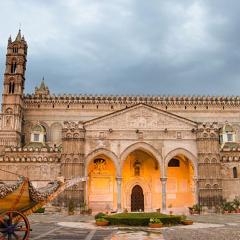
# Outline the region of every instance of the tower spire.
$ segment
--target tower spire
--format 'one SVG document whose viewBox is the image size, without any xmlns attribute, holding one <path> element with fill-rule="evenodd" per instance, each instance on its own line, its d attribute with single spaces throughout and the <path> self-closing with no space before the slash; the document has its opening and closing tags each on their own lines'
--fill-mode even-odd
<svg viewBox="0 0 240 240">
<path fill-rule="evenodd" d="M 17 35 L 15 41 L 21 41 L 21 30 L 20 27 Z"/>
<path fill-rule="evenodd" d="M 43 77 L 40 85 L 40 89 L 45 89 L 45 88 L 44 75 Z"/>
</svg>

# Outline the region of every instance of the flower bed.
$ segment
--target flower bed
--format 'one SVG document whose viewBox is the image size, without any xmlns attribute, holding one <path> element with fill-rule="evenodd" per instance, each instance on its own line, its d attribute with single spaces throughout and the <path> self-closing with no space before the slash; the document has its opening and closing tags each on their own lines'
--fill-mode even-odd
<svg viewBox="0 0 240 240">
<path fill-rule="evenodd" d="M 120 225 L 139 226 L 148 226 L 149 223 L 151 218 L 156 218 L 160 220 L 163 224 L 164 225 L 172 225 L 181 224 L 181 216 L 169 215 L 162 214 L 160 213 L 154 212 L 152 213 L 122 213 L 110 215 L 105 217 L 110 223 L 112 225 Z"/>
<path fill-rule="evenodd" d="M 160 219 L 156 218 L 150 218 L 149 225 L 149 227 L 154 228 L 159 228 L 163 226 L 162 221 L 161 223 Z"/>
<path fill-rule="evenodd" d="M 100 218 L 96 219 L 96 225 L 101 226 L 105 226 L 109 225 L 109 221 L 104 218 Z"/>
</svg>

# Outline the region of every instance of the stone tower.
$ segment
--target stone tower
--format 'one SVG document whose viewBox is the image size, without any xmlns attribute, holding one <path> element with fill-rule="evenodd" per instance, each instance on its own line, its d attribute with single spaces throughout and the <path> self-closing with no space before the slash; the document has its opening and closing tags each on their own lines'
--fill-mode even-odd
<svg viewBox="0 0 240 240">
<path fill-rule="evenodd" d="M 198 124 L 197 136 L 198 158 L 198 164 L 199 180 L 198 184 L 199 190 L 199 203 L 204 206 L 211 207 L 215 207 L 220 205 L 222 201 L 222 190 L 221 169 L 220 156 L 219 133 L 219 129 L 217 123 L 211 123 L 213 124 L 208 123 L 208 124 Z"/>
<path fill-rule="evenodd" d="M 4 76 L 3 85 L 2 104 L 1 123 L 0 128 L 1 132 L 0 145 L 1 152 L 6 145 L 11 146 L 17 146 L 21 145 L 21 134 L 23 115 L 23 97 L 25 77 L 26 64 L 27 60 L 27 44 L 23 36 L 21 36 L 21 31 L 20 29 L 14 41 L 9 36 L 8 42 L 6 58 L 6 66 Z"/>
<path fill-rule="evenodd" d="M 61 174 L 67 181 L 76 177 L 84 177 L 85 175 L 84 149 L 85 147 L 85 130 L 81 122 L 77 122 L 65 121 L 64 126 L 62 132 L 62 147 L 63 147 L 61 159 Z M 66 190 L 63 195 L 64 201 L 66 204 L 70 198 L 78 206 L 84 202 L 84 193 L 86 201 L 86 191 L 85 184 L 82 182 L 73 187 Z"/>
</svg>

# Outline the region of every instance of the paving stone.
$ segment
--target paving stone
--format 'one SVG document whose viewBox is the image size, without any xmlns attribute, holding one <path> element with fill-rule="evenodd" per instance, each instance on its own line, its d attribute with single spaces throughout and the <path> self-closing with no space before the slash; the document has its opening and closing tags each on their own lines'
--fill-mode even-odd
<svg viewBox="0 0 240 240">
<path fill-rule="evenodd" d="M 93 218 L 89 216 L 85 218 L 81 216 L 63 216 L 59 215 L 46 215 L 39 218 L 36 214 L 30 217 L 32 230 L 30 239 L 33 240 L 43 239 L 50 240 L 56 239 L 61 240 L 79 239 L 86 240 L 240 240 L 240 214 L 226 215 L 210 215 L 190 216 L 190 218 L 199 223 L 195 223 L 191 226 L 181 226 L 165 227 L 159 230 L 140 227 L 130 227 L 126 228 L 118 227 L 110 227 L 100 228 L 91 222 Z"/>
</svg>

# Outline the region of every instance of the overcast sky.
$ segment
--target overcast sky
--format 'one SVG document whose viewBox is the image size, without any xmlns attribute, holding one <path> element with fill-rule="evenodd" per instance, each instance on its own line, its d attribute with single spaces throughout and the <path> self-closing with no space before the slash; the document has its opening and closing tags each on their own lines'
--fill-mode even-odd
<svg viewBox="0 0 240 240">
<path fill-rule="evenodd" d="M 148 0 L 23 0 L 0 0 L 0 68 L 2 77 L 4 71 L 7 40 L 10 34 L 15 38 L 20 22 L 22 31 L 28 43 L 28 56 L 25 91 L 29 93 L 33 92 L 35 86 L 39 84 L 43 76 L 52 93 L 114 94 L 175 95 L 240 95 L 240 0 L 234 0 Z"/>
</svg>

